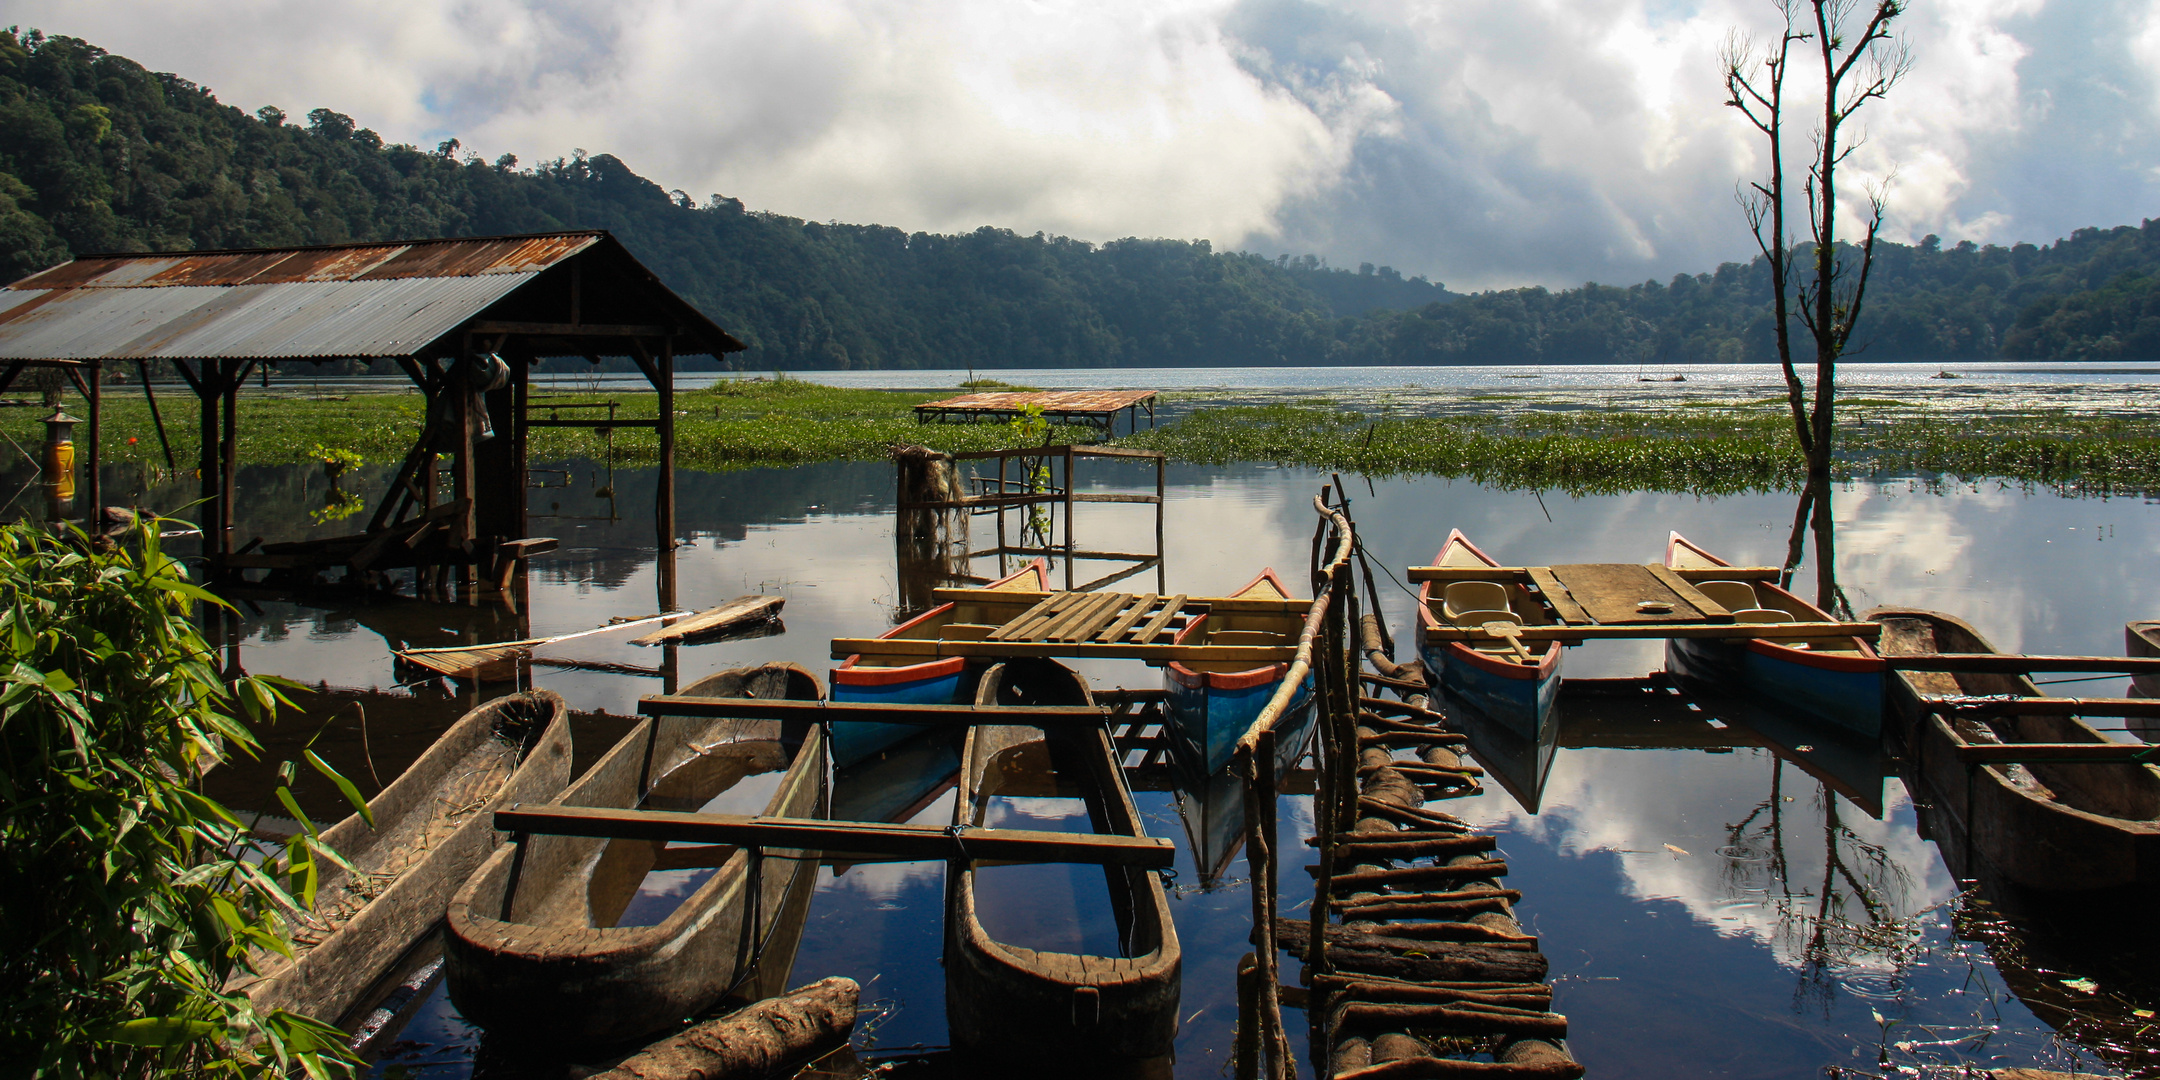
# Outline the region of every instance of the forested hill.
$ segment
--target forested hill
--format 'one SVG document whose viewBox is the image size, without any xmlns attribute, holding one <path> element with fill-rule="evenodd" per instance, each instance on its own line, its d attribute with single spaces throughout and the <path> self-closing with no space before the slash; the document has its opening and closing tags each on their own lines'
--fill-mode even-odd
<svg viewBox="0 0 2160 1080">
<path fill-rule="evenodd" d="M 83 252 L 261 246 L 593 228 L 609 228 L 672 287 L 753 346 L 735 361 L 748 368 L 1102 366 L 1601 362 L 1670 363 L 1767 360 L 1770 334 L 1763 265 L 1728 264 L 1713 273 L 1633 286 L 1456 294 L 1384 267 L 1329 268 L 1315 259 L 1214 252 L 1206 242 L 1132 238 L 1101 244 L 987 228 L 960 235 L 909 234 L 887 226 L 823 224 L 749 210 L 733 199 L 664 191 L 612 156 L 578 154 L 525 167 L 508 155 L 489 161 L 450 142 L 431 150 L 393 144 L 327 107 L 298 120 L 269 108 L 249 116 L 181 77 L 155 73 L 77 39 L 0 33 L 0 279 L 10 280 Z M 1862 333 L 1866 360 L 2160 358 L 2160 221 L 2142 228 L 2088 229 L 2048 247 L 1884 246 Z"/>
</svg>

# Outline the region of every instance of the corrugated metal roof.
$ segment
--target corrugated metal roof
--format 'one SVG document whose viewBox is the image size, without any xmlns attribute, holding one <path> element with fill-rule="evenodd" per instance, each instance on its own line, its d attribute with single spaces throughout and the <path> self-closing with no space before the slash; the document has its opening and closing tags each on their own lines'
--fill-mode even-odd
<svg viewBox="0 0 2160 1080">
<path fill-rule="evenodd" d="M 89 255 L 14 283 L 9 290 L 89 288 L 140 288 L 457 277 L 541 271 L 595 244 L 602 233 L 571 233 L 299 248 L 152 254 Z"/>
<path fill-rule="evenodd" d="M 0 310 L 0 360 L 392 357 L 410 355 L 536 276 L 537 270 L 442 278 L 408 277 L 366 280 L 304 281 L 224 286 L 98 287 L 40 290 L 0 289 L 0 301 L 23 299 Z"/>
</svg>

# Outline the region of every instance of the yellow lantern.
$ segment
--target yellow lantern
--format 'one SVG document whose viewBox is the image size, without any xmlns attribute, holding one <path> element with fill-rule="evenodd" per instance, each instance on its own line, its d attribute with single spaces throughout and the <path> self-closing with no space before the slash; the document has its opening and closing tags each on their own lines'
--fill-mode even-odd
<svg viewBox="0 0 2160 1080">
<path fill-rule="evenodd" d="M 44 448 L 43 463 L 45 482 L 51 496 L 62 501 L 72 500 L 75 493 L 75 452 L 72 440 L 72 428 L 79 420 L 56 408 L 55 412 L 43 421 L 47 425 L 48 435 Z"/>
</svg>

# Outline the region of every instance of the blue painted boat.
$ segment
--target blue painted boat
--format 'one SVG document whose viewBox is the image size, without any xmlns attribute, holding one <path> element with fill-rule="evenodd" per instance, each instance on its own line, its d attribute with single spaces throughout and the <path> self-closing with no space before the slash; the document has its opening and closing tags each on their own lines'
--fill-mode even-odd
<svg viewBox="0 0 2160 1080">
<path fill-rule="evenodd" d="M 953 704 L 971 702 L 984 662 L 951 656 L 924 662 L 908 655 L 866 652 L 850 656 L 828 674 L 832 701 L 895 704 Z M 944 603 L 880 635 L 880 640 L 963 638 L 973 631 L 981 637 L 1032 605 L 1047 588 L 1047 560 L 1038 558 L 1014 573 L 991 583 L 985 590 L 1018 593 L 1010 605 L 973 600 Z M 920 725 L 855 721 L 833 724 L 832 757 L 837 767 L 852 766 L 922 730 Z"/>
<path fill-rule="evenodd" d="M 1229 766 L 1236 744 L 1254 722 L 1288 674 L 1288 662 L 1252 667 L 1246 662 L 1171 662 L 1164 665 L 1168 733 L 1182 762 L 1199 777 L 1212 776 Z M 1270 611 L 1213 610 L 1190 621 L 1172 640 L 1179 645 L 1225 644 L 1295 646 L 1303 629 L 1304 614 L 1292 604 Z M 1313 681 L 1307 676 L 1277 729 L 1277 773 L 1296 762 L 1309 738 L 1315 713 Z M 1290 601 L 1290 593 L 1272 569 L 1265 569 L 1250 583 L 1227 599 Z"/>
<path fill-rule="evenodd" d="M 1667 641 L 1667 665 L 1676 677 L 1724 689 L 1871 738 L 1880 736 L 1884 701 L 1886 664 L 1868 642 L 1855 636 L 1788 640 L 1675 638 Z M 1740 622 L 1836 621 L 1820 609 L 1771 582 L 1695 580 L 1694 587 L 1731 611 Z M 1710 569 L 1732 565 L 1673 532 L 1668 543 L 1666 566 L 1675 569 Z"/>
<path fill-rule="evenodd" d="M 1561 643 L 1554 641 L 1526 641 L 1520 654 L 1507 641 L 1421 641 L 1420 654 L 1431 682 L 1471 705 L 1512 734 L 1533 743 L 1549 728 L 1560 682 Z M 1490 621 L 1509 621 L 1525 625 L 1551 625 L 1553 621 L 1540 602 L 1510 575 L 1495 574 L 1492 578 L 1423 583 L 1419 594 L 1421 626 L 1478 626 Z M 1461 568 L 1496 567 L 1500 565 L 1470 542 L 1459 530 L 1453 530 L 1432 565 Z"/>
</svg>

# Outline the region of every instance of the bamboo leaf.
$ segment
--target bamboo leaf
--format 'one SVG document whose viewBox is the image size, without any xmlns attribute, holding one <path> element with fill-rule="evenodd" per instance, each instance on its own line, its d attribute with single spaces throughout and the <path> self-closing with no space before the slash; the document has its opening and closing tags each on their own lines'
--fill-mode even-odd
<svg viewBox="0 0 2160 1080">
<path fill-rule="evenodd" d="M 311 765 L 335 785 L 371 828 L 375 825 L 371 810 L 355 785 L 342 775 L 311 749 L 307 749 L 303 753 Z"/>
</svg>

